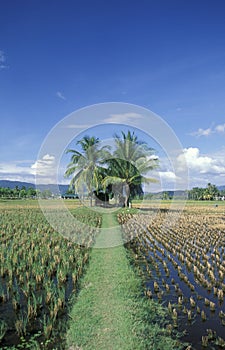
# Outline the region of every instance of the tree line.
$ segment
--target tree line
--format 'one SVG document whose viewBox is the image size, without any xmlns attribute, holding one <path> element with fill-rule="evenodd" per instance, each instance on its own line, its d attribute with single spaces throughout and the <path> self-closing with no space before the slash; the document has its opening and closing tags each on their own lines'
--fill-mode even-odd
<svg viewBox="0 0 225 350">
<path fill-rule="evenodd" d="M 0 187 L 0 197 L 3 198 L 14 199 L 37 198 L 48 198 L 52 197 L 52 192 L 49 190 L 48 189 L 41 191 L 32 187 L 27 188 L 24 186 L 23 186 L 20 188 L 19 186 L 15 186 L 15 188 L 4 187 Z"/>
<path fill-rule="evenodd" d="M 207 188 L 195 187 L 188 191 L 188 199 L 193 200 L 214 200 L 218 199 L 225 200 L 225 190 L 219 190 L 214 184 L 208 183 Z"/>
</svg>

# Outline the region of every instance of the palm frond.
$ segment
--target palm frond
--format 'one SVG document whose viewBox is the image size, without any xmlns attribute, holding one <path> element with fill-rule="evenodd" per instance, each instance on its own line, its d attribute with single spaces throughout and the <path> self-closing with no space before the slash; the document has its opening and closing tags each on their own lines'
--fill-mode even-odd
<svg viewBox="0 0 225 350">
<path fill-rule="evenodd" d="M 114 185 L 119 184 L 121 184 L 125 182 L 126 180 L 119 177 L 113 176 L 106 176 L 102 181 L 103 188 L 106 189 L 107 186 L 114 184 Z"/>
</svg>

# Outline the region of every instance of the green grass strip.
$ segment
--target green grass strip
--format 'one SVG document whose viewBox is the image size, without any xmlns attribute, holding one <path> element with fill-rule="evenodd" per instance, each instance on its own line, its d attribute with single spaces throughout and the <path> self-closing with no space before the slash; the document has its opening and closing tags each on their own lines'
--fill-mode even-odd
<svg viewBox="0 0 225 350">
<path fill-rule="evenodd" d="M 123 350 L 144 349 L 179 349 L 178 342 L 171 339 L 160 325 L 165 316 L 165 312 L 161 306 L 141 296 L 141 281 L 132 268 L 127 257 L 126 249 L 121 245 L 113 248 L 93 249 L 91 254 L 90 265 L 83 279 L 80 292 L 75 298 L 73 307 L 70 316 L 71 316 L 70 327 L 67 334 L 67 349 Z M 114 227 L 114 232 L 117 243 L 122 236 L 115 217 L 109 214 L 103 214 L 102 228 Z M 101 236 L 99 240 L 105 240 Z"/>
</svg>

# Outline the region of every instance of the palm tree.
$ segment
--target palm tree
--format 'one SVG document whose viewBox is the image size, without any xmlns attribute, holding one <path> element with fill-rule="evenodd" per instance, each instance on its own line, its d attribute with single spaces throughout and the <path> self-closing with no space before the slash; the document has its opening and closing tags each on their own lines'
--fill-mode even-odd
<svg viewBox="0 0 225 350">
<path fill-rule="evenodd" d="M 208 183 L 207 187 L 204 191 L 204 199 L 212 200 L 216 196 L 220 193 L 219 192 L 216 186 L 210 183 Z"/>
<path fill-rule="evenodd" d="M 102 180 L 104 175 L 104 169 L 101 165 L 104 161 L 104 157 L 110 153 L 106 150 L 110 147 L 105 146 L 100 148 L 100 142 L 99 138 L 94 137 L 84 136 L 81 140 L 77 141 L 77 145 L 81 145 L 82 152 L 72 149 L 68 149 L 65 153 L 72 153 L 71 161 L 68 165 L 65 173 L 65 177 L 70 177 L 72 174 L 73 176 L 70 183 L 70 189 L 80 189 L 86 186 L 90 197 L 90 206 L 92 206 L 93 192 L 94 188 L 98 192 Z"/>
<path fill-rule="evenodd" d="M 140 188 L 142 183 L 156 182 L 157 180 L 144 176 L 150 171 L 158 166 L 158 159 L 153 156 L 153 149 L 149 147 L 146 143 L 137 139 L 137 136 L 129 131 L 125 134 L 122 130 L 122 136 L 114 135 L 116 148 L 111 158 L 107 160 L 108 166 L 108 175 L 103 180 L 103 185 L 105 189 L 108 185 L 113 185 L 113 190 L 118 192 L 120 197 L 124 197 L 124 203 L 127 207 L 130 196 L 130 192 L 134 192 L 135 188 L 139 187 Z"/>
</svg>

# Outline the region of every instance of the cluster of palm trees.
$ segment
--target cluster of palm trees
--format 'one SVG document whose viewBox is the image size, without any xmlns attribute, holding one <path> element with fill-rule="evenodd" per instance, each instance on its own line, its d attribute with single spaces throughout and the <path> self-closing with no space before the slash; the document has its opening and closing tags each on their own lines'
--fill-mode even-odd
<svg viewBox="0 0 225 350">
<path fill-rule="evenodd" d="M 129 131 L 126 133 L 121 130 L 121 135 L 114 135 L 114 146 L 101 146 L 101 141 L 94 136 L 84 136 L 81 140 L 77 141 L 77 146 L 80 146 L 81 151 L 73 149 L 68 149 L 65 153 L 71 153 L 71 159 L 68 165 L 65 173 L 65 177 L 71 177 L 70 188 L 78 193 L 82 193 L 85 188 L 90 200 L 90 207 L 93 203 L 94 193 L 104 192 L 115 198 L 116 202 L 127 207 L 131 198 L 143 194 L 142 184 L 145 183 L 155 182 L 155 179 L 147 177 L 149 172 L 158 166 L 158 159 L 154 154 L 154 150 L 148 146 L 146 142 L 138 140 L 134 132 Z"/>
<path fill-rule="evenodd" d="M 188 199 L 195 200 L 215 200 L 216 198 L 220 199 L 221 198 L 225 198 L 225 191 L 223 190 L 220 191 L 214 184 L 208 183 L 207 188 L 195 187 L 188 191 Z"/>
</svg>

